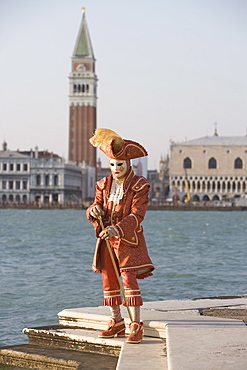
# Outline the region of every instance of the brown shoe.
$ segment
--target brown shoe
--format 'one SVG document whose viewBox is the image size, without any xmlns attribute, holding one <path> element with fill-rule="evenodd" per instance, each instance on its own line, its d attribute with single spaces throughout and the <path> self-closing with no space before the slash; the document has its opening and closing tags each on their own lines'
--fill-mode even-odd
<svg viewBox="0 0 247 370">
<path fill-rule="evenodd" d="M 135 321 L 130 324 L 130 334 L 125 342 L 130 343 L 136 344 L 141 342 L 142 341 L 143 333 L 143 323 L 141 322 L 137 322 Z"/>
<path fill-rule="evenodd" d="M 117 321 L 113 318 L 110 318 L 109 322 L 108 320 L 108 329 L 100 333 L 99 333 L 98 337 L 103 338 L 111 338 L 117 335 L 117 337 L 124 337 L 125 335 L 125 326 L 124 319 Z"/>
</svg>

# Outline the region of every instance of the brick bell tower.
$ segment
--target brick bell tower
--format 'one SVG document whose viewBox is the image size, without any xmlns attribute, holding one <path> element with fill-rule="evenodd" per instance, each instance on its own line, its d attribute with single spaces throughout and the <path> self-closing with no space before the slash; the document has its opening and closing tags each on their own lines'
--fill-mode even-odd
<svg viewBox="0 0 247 370">
<path fill-rule="evenodd" d="M 97 98 L 96 94 L 97 82 L 97 77 L 95 73 L 95 60 L 85 15 L 85 9 L 82 7 L 82 18 L 72 58 L 72 69 L 69 78 L 69 87 L 70 85 L 69 100 L 70 109 L 69 118 L 69 153 L 68 157 L 70 161 L 74 161 L 78 164 L 84 162 L 88 165 L 96 167 L 96 149 L 89 143 L 89 139 L 93 134 L 96 128 L 96 116 Z"/>
</svg>

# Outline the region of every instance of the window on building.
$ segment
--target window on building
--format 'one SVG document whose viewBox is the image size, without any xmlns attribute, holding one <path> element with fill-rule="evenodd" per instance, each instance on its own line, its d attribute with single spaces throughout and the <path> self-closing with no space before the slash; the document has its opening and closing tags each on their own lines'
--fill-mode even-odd
<svg viewBox="0 0 247 370">
<path fill-rule="evenodd" d="M 58 186 L 58 175 L 54 175 L 54 186 Z"/>
<path fill-rule="evenodd" d="M 3 171 L 7 171 L 7 163 L 3 163 Z"/>
<path fill-rule="evenodd" d="M 19 190 L 20 188 L 20 181 L 18 179 L 16 182 L 16 190 Z"/>
<path fill-rule="evenodd" d="M 192 168 L 192 163 L 190 158 L 188 156 L 186 159 L 185 157 L 183 164 L 183 168 L 188 169 Z"/>
<path fill-rule="evenodd" d="M 14 182 L 12 181 L 13 180 L 9 181 L 9 189 L 11 189 L 12 190 L 14 186 L 13 187 Z"/>
<path fill-rule="evenodd" d="M 20 195 L 18 193 L 16 196 L 16 201 L 19 202 L 20 202 Z"/>
<path fill-rule="evenodd" d="M 28 164 L 24 164 L 23 166 L 23 170 L 26 171 L 28 170 Z"/>
<path fill-rule="evenodd" d="M 39 173 L 37 176 L 36 174 L 36 185 L 39 186 L 41 185 L 41 177 Z"/>
<path fill-rule="evenodd" d="M 2 182 L 2 189 L 5 190 L 6 188 L 6 181 L 4 179 Z"/>
<path fill-rule="evenodd" d="M 12 163 L 10 163 L 10 171 L 13 171 L 14 169 L 14 164 Z"/>
<path fill-rule="evenodd" d="M 20 171 L 21 166 L 20 163 L 17 163 L 16 168 L 17 171 Z"/>
<path fill-rule="evenodd" d="M 57 194 L 53 194 L 52 199 L 53 202 L 58 203 L 58 199 L 59 195 Z"/>
<path fill-rule="evenodd" d="M 27 188 L 27 181 L 25 179 L 23 182 L 23 189 L 26 190 Z"/>
<path fill-rule="evenodd" d="M 216 169 L 217 167 L 217 163 L 216 159 L 212 157 L 212 159 L 211 157 L 208 163 L 208 168 L 211 169 Z"/>
<path fill-rule="evenodd" d="M 45 175 L 45 186 L 49 186 L 49 180 L 50 182 L 49 176 L 50 175 Z"/>
<path fill-rule="evenodd" d="M 239 158 L 235 159 L 234 166 L 235 169 L 242 169 L 243 167 L 243 163 L 242 159 L 238 157 Z"/>
</svg>

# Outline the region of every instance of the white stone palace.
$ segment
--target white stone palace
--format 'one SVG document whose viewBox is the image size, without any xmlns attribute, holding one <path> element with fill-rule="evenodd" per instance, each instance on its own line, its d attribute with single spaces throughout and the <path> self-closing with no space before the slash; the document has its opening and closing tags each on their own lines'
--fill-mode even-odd
<svg viewBox="0 0 247 370">
<path fill-rule="evenodd" d="M 214 136 L 210 137 L 204 137 L 180 143 L 172 142 L 170 148 L 169 179 L 170 196 L 184 202 L 189 197 L 194 201 L 210 201 L 225 200 L 235 198 L 244 198 L 247 192 L 247 136 L 239 137 L 232 137 L 218 136 L 216 130 Z"/>
</svg>

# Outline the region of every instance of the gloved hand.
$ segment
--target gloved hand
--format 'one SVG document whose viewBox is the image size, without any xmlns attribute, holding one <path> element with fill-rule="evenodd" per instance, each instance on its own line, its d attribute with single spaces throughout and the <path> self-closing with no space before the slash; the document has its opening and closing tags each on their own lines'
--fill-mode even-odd
<svg viewBox="0 0 247 370">
<path fill-rule="evenodd" d="M 104 230 L 100 232 L 99 236 L 101 239 L 105 239 L 107 240 L 112 237 L 116 236 L 119 237 L 119 234 L 117 229 L 113 226 L 109 226 L 104 229 Z"/>
<path fill-rule="evenodd" d="M 91 209 L 90 212 L 90 216 L 95 219 L 97 219 L 104 214 L 103 210 L 97 205 Z"/>
</svg>

